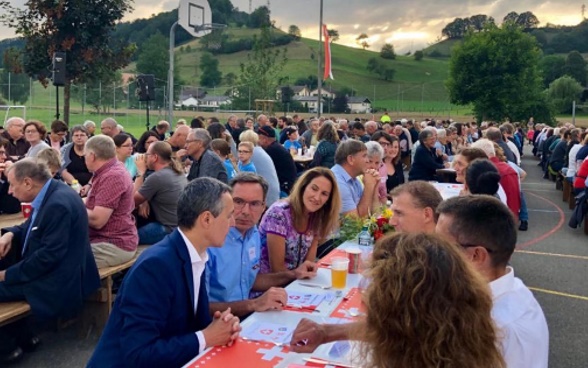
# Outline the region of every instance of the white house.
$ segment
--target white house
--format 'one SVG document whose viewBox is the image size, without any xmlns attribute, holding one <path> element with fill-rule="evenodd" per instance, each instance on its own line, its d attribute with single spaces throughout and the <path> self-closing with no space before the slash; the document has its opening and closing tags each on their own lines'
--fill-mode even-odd
<svg viewBox="0 0 588 368">
<path fill-rule="evenodd" d="M 350 110 L 351 113 L 370 113 L 371 111 L 371 102 L 368 97 L 360 96 L 355 96 L 351 97 L 348 97 L 348 106 Z"/>
<path fill-rule="evenodd" d="M 332 87 L 323 86 L 321 89 L 321 95 L 323 98 L 327 98 L 334 99 L 336 96 L 336 91 L 331 88 Z M 318 88 L 313 90 L 310 93 L 311 96 L 318 96 Z"/>
<path fill-rule="evenodd" d="M 181 101 L 181 105 L 187 107 L 197 107 L 198 105 L 198 99 L 197 99 L 194 97 L 190 96 L 185 99 Z"/>
<path fill-rule="evenodd" d="M 308 108 L 308 112 L 312 113 L 316 113 L 317 112 L 318 100 L 318 96 L 293 96 L 293 101 L 297 102 L 304 106 L 306 108 Z M 324 107 L 324 101 L 323 103 L 323 109 Z"/>
<path fill-rule="evenodd" d="M 232 103 L 232 101 L 230 97 L 226 96 L 217 96 L 207 95 L 204 97 L 198 100 L 199 104 L 197 105 L 200 107 L 208 107 L 215 108 L 219 107 L 223 105 Z"/>
<path fill-rule="evenodd" d="M 309 96 L 310 94 L 310 89 L 306 86 L 279 86 L 276 92 L 277 99 L 280 100 L 281 98 L 282 88 L 288 87 L 292 89 L 293 93 L 292 97 L 301 96 Z"/>
</svg>

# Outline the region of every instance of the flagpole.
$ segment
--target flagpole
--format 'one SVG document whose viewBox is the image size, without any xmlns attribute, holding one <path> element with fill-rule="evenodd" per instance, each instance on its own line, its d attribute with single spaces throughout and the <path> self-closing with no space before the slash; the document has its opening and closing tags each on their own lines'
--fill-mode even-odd
<svg viewBox="0 0 588 368">
<path fill-rule="evenodd" d="M 322 53 L 322 49 L 323 45 L 322 44 L 323 22 L 323 0 L 320 0 L 320 13 L 319 34 L 318 57 L 318 71 L 317 75 L 318 79 L 318 83 L 317 88 L 318 92 L 317 115 L 319 117 L 321 116 L 322 100 L 322 73 L 321 75 L 323 58 Z"/>
</svg>

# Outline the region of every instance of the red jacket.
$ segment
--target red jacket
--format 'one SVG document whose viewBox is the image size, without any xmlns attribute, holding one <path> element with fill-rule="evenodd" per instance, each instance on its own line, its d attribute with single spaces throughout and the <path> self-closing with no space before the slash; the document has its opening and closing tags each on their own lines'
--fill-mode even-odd
<svg viewBox="0 0 588 368">
<path fill-rule="evenodd" d="M 506 163 L 501 161 L 496 157 L 491 157 L 490 160 L 497 168 L 501 176 L 500 183 L 506 193 L 507 199 L 507 205 L 515 216 L 515 219 L 518 219 L 521 203 L 521 194 L 518 173 Z"/>
<path fill-rule="evenodd" d="M 583 189 L 586 187 L 585 183 L 586 179 L 588 176 L 588 160 L 584 160 L 579 168 L 576 173 L 574 181 L 574 185 L 573 185 L 575 189 Z"/>
</svg>

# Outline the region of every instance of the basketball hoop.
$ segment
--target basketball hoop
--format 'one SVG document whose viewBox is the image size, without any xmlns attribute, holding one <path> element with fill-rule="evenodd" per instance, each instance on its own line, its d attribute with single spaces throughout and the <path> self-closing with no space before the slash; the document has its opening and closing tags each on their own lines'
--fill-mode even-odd
<svg viewBox="0 0 588 368">
<path fill-rule="evenodd" d="M 193 28 L 195 32 L 200 33 L 207 33 L 202 37 L 205 38 L 206 48 L 212 50 L 216 50 L 220 49 L 222 45 L 223 35 L 223 30 L 228 26 L 224 24 L 212 23 L 207 24 L 203 24 L 198 26 L 194 25 Z"/>
</svg>

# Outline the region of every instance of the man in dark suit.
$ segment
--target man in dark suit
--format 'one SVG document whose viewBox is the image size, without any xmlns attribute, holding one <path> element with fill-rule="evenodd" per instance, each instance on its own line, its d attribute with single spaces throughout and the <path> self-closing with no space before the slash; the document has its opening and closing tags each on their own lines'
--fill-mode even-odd
<svg viewBox="0 0 588 368">
<path fill-rule="evenodd" d="M 117 296 L 109 321 L 87 367 L 180 367 L 210 346 L 231 345 L 238 336 L 240 329 L 239 320 L 231 314 L 229 309 L 222 313 L 217 310 L 211 321 L 204 272 L 208 256 L 206 251 L 209 246 L 221 247 L 230 227 L 234 225 L 233 214 L 234 207 L 229 187 L 214 178 L 195 178 L 183 191 L 178 201 L 178 228 L 160 242 L 143 252 L 125 278 Z"/>
<path fill-rule="evenodd" d="M 32 159 L 26 159 L 13 164 L 7 171 L 7 178 L 10 184 L 9 193 L 22 202 L 31 202 L 32 212 L 28 220 L 21 225 L 3 229 L 0 243 L 0 302 L 26 300 L 31 306 L 33 316 L 40 320 L 74 316 L 82 306 L 84 298 L 99 287 L 100 281 L 95 262 L 90 247 L 88 231 L 88 220 L 83 202 L 76 192 L 62 183 L 51 179 L 51 175 L 46 166 Z M 24 350 L 33 349 L 39 342 L 24 326 L 9 326 L 9 336 L 2 336 L 2 332 L 7 333 L 6 329 L 0 330 L 0 347 L 8 360 L 21 358 Z"/>
</svg>

